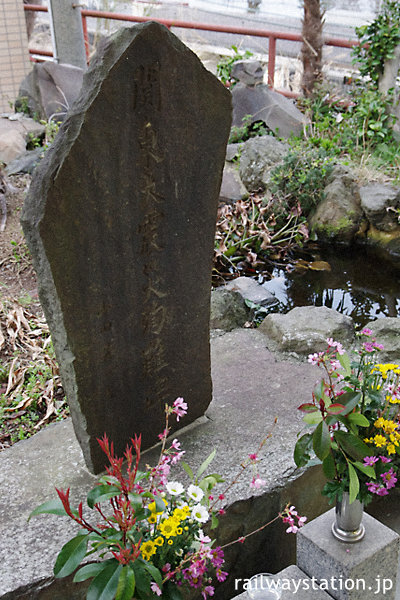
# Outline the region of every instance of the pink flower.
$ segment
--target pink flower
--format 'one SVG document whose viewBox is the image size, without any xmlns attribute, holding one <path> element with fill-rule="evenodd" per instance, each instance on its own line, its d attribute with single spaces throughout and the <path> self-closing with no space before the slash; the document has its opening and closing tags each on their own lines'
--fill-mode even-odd
<svg viewBox="0 0 400 600">
<path fill-rule="evenodd" d="M 368 336 L 371 336 L 372 334 L 372 330 L 368 328 L 364 328 L 361 332 L 361 334 Z"/>
<path fill-rule="evenodd" d="M 317 365 L 321 357 L 321 354 L 323 353 L 313 353 L 315 354 L 310 354 L 308 357 L 308 362 L 314 365 Z"/>
<path fill-rule="evenodd" d="M 171 568 L 171 564 L 169 563 L 165 563 L 163 567 L 162 566 L 162 571 L 165 573 L 169 571 L 170 571 Z"/>
<path fill-rule="evenodd" d="M 292 533 L 296 534 L 297 533 L 299 528 L 293 523 L 291 526 L 286 529 L 286 533 Z"/>
<path fill-rule="evenodd" d="M 176 453 L 171 459 L 171 465 L 176 465 L 181 459 L 185 453 L 185 451 L 183 451 Z"/>
<path fill-rule="evenodd" d="M 202 592 L 203 599 L 205 599 L 206 600 L 208 596 L 213 596 L 214 594 L 214 587 L 210 586 L 206 586 Z"/>
<path fill-rule="evenodd" d="M 160 588 L 157 584 L 158 583 L 152 582 L 150 587 L 151 587 L 152 592 L 156 594 L 157 596 L 161 596 L 162 592 Z"/>
<path fill-rule="evenodd" d="M 379 456 L 380 460 L 384 463 L 388 463 L 392 462 L 392 459 L 389 458 L 384 456 Z"/>
<path fill-rule="evenodd" d="M 397 481 L 397 479 L 394 472 L 393 467 L 391 467 L 388 472 L 381 474 L 381 478 L 383 479 L 387 489 L 391 489 L 396 486 L 395 485 Z"/>
<path fill-rule="evenodd" d="M 179 397 L 174 401 L 173 406 L 172 412 L 177 415 L 177 420 L 179 423 L 180 418 L 187 414 L 188 405 L 187 404 L 184 400 L 183 398 Z"/>
<path fill-rule="evenodd" d="M 249 455 L 249 459 L 254 462 L 257 461 L 257 454 L 255 453 L 250 453 Z"/>
<path fill-rule="evenodd" d="M 369 466 L 373 466 L 379 459 L 379 458 L 375 456 L 370 456 L 372 457 L 365 457 L 364 459 L 364 463 Z"/>
<path fill-rule="evenodd" d="M 181 450 L 180 446 L 180 442 L 176 438 L 172 441 L 171 446 L 171 448 L 176 450 L 179 451 Z"/>
<path fill-rule="evenodd" d="M 262 479 L 257 475 L 258 476 L 253 476 L 253 478 L 251 482 L 250 483 L 250 488 L 253 489 L 259 489 L 265 485 L 266 483 L 266 481 Z"/>
</svg>

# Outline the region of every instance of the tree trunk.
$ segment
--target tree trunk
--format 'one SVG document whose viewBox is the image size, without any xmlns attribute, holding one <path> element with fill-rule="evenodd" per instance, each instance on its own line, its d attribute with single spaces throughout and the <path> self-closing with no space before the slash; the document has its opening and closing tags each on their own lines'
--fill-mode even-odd
<svg viewBox="0 0 400 600">
<path fill-rule="evenodd" d="M 304 16 L 302 30 L 303 43 L 301 52 L 303 65 L 302 92 L 304 96 L 309 97 L 312 95 L 315 84 L 322 79 L 322 55 L 323 39 L 322 35 L 323 25 L 323 12 L 321 11 L 320 0 L 304 0 Z"/>
</svg>

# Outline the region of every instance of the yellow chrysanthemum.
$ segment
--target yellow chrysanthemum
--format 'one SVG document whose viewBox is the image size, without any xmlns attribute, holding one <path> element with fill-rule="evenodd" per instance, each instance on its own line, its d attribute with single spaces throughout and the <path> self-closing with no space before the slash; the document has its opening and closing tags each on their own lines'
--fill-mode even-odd
<svg viewBox="0 0 400 600">
<path fill-rule="evenodd" d="M 155 543 L 151 540 L 146 540 L 148 541 L 143 542 L 140 549 L 142 555 L 145 560 L 147 560 L 155 553 L 157 548 L 156 547 Z"/>
<path fill-rule="evenodd" d="M 172 535 L 173 536 L 177 535 L 177 525 L 176 521 L 171 518 L 168 518 L 163 521 L 159 524 L 158 528 L 165 538 L 169 539 Z"/>
<path fill-rule="evenodd" d="M 372 437 L 370 438 L 364 438 L 364 442 L 368 444 L 368 443 L 370 444 L 374 443 L 374 438 Z"/>
<path fill-rule="evenodd" d="M 157 514 L 155 513 L 151 513 L 151 514 L 147 519 L 150 524 L 155 524 L 157 521 Z"/>
<path fill-rule="evenodd" d="M 165 511 L 157 511 L 156 509 L 156 505 L 155 500 L 148 505 L 148 509 L 153 513 L 157 514 L 158 515 L 163 513 Z M 164 498 L 162 499 L 166 507 L 168 504 L 167 502 Z"/>
<path fill-rule="evenodd" d="M 384 421 L 383 417 L 381 417 L 377 419 L 374 424 L 376 428 L 383 428 L 385 423 L 385 419 Z"/>
<path fill-rule="evenodd" d="M 399 434 L 397 432 L 393 432 L 395 433 L 390 434 L 390 440 L 394 445 L 398 446 L 399 444 Z"/>
<path fill-rule="evenodd" d="M 168 543 L 167 541 L 168 545 L 172 545 L 173 544 L 173 540 L 172 539 L 168 539 Z"/>
<path fill-rule="evenodd" d="M 393 443 L 389 443 L 387 447 L 387 452 L 389 455 L 394 454 L 396 453 L 396 449 L 394 444 Z"/>
<path fill-rule="evenodd" d="M 162 536 L 158 536 L 154 541 L 154 544 L 157 546 L 162 546 L 164 543 L 164 538 Z"/>
<path fill-rule="evenodd" d="M 374 440 L 375 446 L 379 448 L 380 447 L 385 446 L 387 443 L 387 441 L 385 437 L 379 434 L 377 434 L 376 436 L 375 434 Z"/>
<path fill-rule="evenodd" d="M 397 423 L 391 420 L 386 420 L 384 426 L 385 433 L 390 434 L 391 434 L 395 431 L 397 427 Z"/>
</svg>

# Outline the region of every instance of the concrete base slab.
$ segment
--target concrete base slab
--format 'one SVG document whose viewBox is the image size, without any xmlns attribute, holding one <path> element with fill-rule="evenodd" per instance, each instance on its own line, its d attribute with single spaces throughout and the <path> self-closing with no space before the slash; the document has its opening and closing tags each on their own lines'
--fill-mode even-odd
<svg viewBox="0 0 400 600">
<path fill-rule="evenodd" d="M 256 330 L 241 329 L 213 338 L 212 343 L 212 371 L 214 387 L 214 399 L 201 423 L 179 434 L 187 463 L 197 468 L 215 447 L 217 454 L 211 470 L 222 474 L 228 482 L 237 475 L 241 463 L 269 432 L 276 416 L 277 421 L 259 464 L 261 477 L 267 481 L 265 489 L 253 491 L 249 488 L 250 477 L 243 476 L 227 495 L 226 514 L 220 520 L 219 544 L 226 543 L 248 533 L 274 517 L 287 501 L 295 504 L 301 514 L 306 514 L 311 519 L 327 509 L 319 492 L 323 484 L 319 468 L 310 469 L 304 474 L 295 469 L 292 455 L 297 433 L 301 428 L 301 415 L 296 409 L 298 405 L 309 400 L 312 387 L 319 378 L 319 371 L 308 364 L 276 358 L 266 347 L 266 338 Z M 52 570 L 56 556 L 64 543 L 76 532 L 75 525 L 60 517 L 44 515 L 27 522 L 28 515 L 40 503 L 56 497 L 54 487 L 71 488 L 72 505 L 76 505 L 93 485 L 95 478 L 86 469 L 80 448 L 73 434 L 72 423 L 68 420 L 48 427 L 30 439 L 19 443 L 0 454 L 0 469 L 2 484 L 2 501 L 0 507 L 0 596 L 1 600 L 59 600 L 84 598 L 84 591 L 79 596 L 76 585 L 67 592 L 64 580 L 53 583 Z M 234 578 L 246 578 L 263 571 L 275 572 L 294 562 L 295 538 L 286 534 L 284 524 L 278 523 L 251 537 L 244 545 L 237 544 L 227 549 L 226 556 L 230 579 L 218 589 L 218 600 L 234 597 Z M 151 450 L 145 456 L 146 463 L 153 463 L 158 452 Z M 188 484 L 187 476 L 181 472 L 182 483 Z"/>
</svg>

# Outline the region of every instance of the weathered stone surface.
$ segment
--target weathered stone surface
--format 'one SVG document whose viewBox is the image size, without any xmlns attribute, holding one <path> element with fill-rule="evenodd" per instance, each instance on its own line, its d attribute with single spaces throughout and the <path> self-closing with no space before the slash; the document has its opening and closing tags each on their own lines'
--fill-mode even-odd
<svg viewBox="0 0 400 600">
<path fill-rule="evenodd" d="M 55 116 L 59 120 L 63 120 L 68 110 L 78 97 L 82 87 L 83 75 L 84 71 L 80 68 L 72 65 L 57 63 L 48 61 L 43 63 L 35 63 L 31 72 L 22 82 L 20 87 L 19 94 L 16 105 L 21 104 L 22 100 L 27 103 L 31 115 L 37 115 L 42 119 L 48 119 Z"/>
<path fill-rule="evenodd" d="M 242 295 L 235 291 L 230 291 L 223 287 L 213 290 L 211 297 L 210 322 L 210 329 L 221 329 L 226 331 L 230 331 L 236 328 L 243 326 L 248 319 L 249 311 L 246 306 Z"/>
<path fill-rule="evenodd" d="M 24 153 L 17 157 L 8 164 L 5 170 L 6 174 L 13 175 L 19 173 L 27 173 L 31 174 L 39 163 L 44 154 L 44 150 L 42 146 L 33 150 L 24 152 Z"/>
<path fill-rule="evenodd" d="M 296 107 L 293 101 L 272 90 L 266 85 L 248 86 L 242 83 L 238 83 L 232 90 L 233 116 L 232 124 L 235 126 L 242 126 L 244 117 L 248 115 L 252 115 L 251 123 L 262 120 L 274 134 L 277 130 L 280 137 L 289 138 L 292 134 L 296 135 L 300 135 L 307 120 L 303 113 Z"/>
<path fill-rule="evenodd" d="M 226 161 L 231 162 L 232 162 L 240 157 L 242 149 L 242 143 L 231 143 L 227 145 L 226 154 Z"/>
<path fill-rule="evenodd" d="M 289 148 L 287 144 L 281 142 L 272 136 L 267 135 L 262 137 L 251 138 L 242 144 L 239 172 L 241 179 L 248 191 L 255 191 L 266 188 L 266 182 L 270 169 L 281 161 L 284 155 L 288 152 Z"/>
<path fill-rule="evenodd" d="M 237 166 L 234 165 L 226 161 L 224 169 L 219 198 L 221 202 L 230 203 L 234 203 L 249 196 L 248 192 L 241 180 Z"/>
<path fill-rule="evenodd" d="M 363 215 L 360 205 L 360 196 L 357 184 L 349 169 L 338 164 L 333 170 L 324 192 L 325 197 L 319 204 L 314 213 L 309 220 L 311 230 L 317 235 L 319 240 L 331 240 L 343 242 L 351 242 L 359 230 Z"/>
<path fill-rule="evenodd" d="M 354 342 L 354 325 L 352 319 L 332 309 L 326 307 L 307 306 L 303 307 L 296 307 L 284 315 L 280 314 L 269 314 L 257 329 L 267 336 L 273 347 L 281 351 L 292 352 L 303 355 L 325 350 L 327 346 L 326 340 L 329 336 L 347 346 Z"/>
<path fill-rule="evenodd" d="M 77 436 L 89 468 L 98 473 L 105 463 L 96 439 L 106 431 L 120 453 L 134 432 L 141 432 L 144 448 L 154 443 L 163 427 L 165 402 L 172 403 L 177 396 L 183 396 L 189 406 L 189 422 L 203 414 L 211 399 L 209 331 L 211 268 L 217 206 L 230 122 L 230 93 L 201 64 L 197 57 L 163 26 L 152 22 L 119 31 L 99 52 L 85 78 L 82 94 L 35 174 L 23 213 L 22 223 L 38 274 L 40 298 L 52 333 Z"/>
<path fill-rule="evenodd" d="M 258 284 L 253 278 L 241 276 L 231 281 L 226 284 L 226 289 L 239 292 L 243 298 L 247 299 L 256 304 L 264 306 L 274 305 L 278 302 L 274 294 L 265 289 L 262 285 Z"/>
<path fill-rule="evenodd" d="M 400 188 L 391 185 L 375 183 L 368 184 L 370 185 L 360 187 L 361 207 L 370 223 L 378 230 L 386 232 L 391 232 L 399 230 L 398 215 L 395 210 L 389 210 L 398 208 L 400 205 Z"/>
<path fill-rule="evenodd" d="M 263 83 L 264 73 L 265 69 L 260 61 L 248 59 L 236 61 L 233 65 L 232 70 L 232 77 L 238 80 L 244 84 L 248 86 L 252 86 Z"/>
<path fill-rule="evenodd" d="M 26 117 L 21 113 L 5 114 L 0 116 L 0 161 L 7 165 L 17 157 L 25 152 L 27 143 L 31 137 L 41 137 L 44 133 L 44 126 L 30 118 Z"/>
<path fill-rule="evenodd" d="M 400 317 L 386 317 L 367 323 L 366 327 L 371 329 L 376 340 L 384 346 L 384 350 L 379 353 L 379 360 L 383 362 L 386 361 L 400 364 Z"/>
<path fill-rule="evenodd" d="M 335 509 L 332 509 L 304 526 L 297 534 L 297 565 L 309 576 L 325 582 L 324 588 L 335 600 L 372 600 L 377 597 L 383 597 L 389 600 L 394 600 L 396 596 L 396 578 L 398 565 L 400 536 L 368 514 L 363 514 L 363 524 L 365 528 L 365 537 L 355 544 L 347 544 L 339 541 L 332 534 L 331 528 L 335 518 Z M 383 592 L 382 585 L 384 578 L 394 584 Z"/>
</svg>

